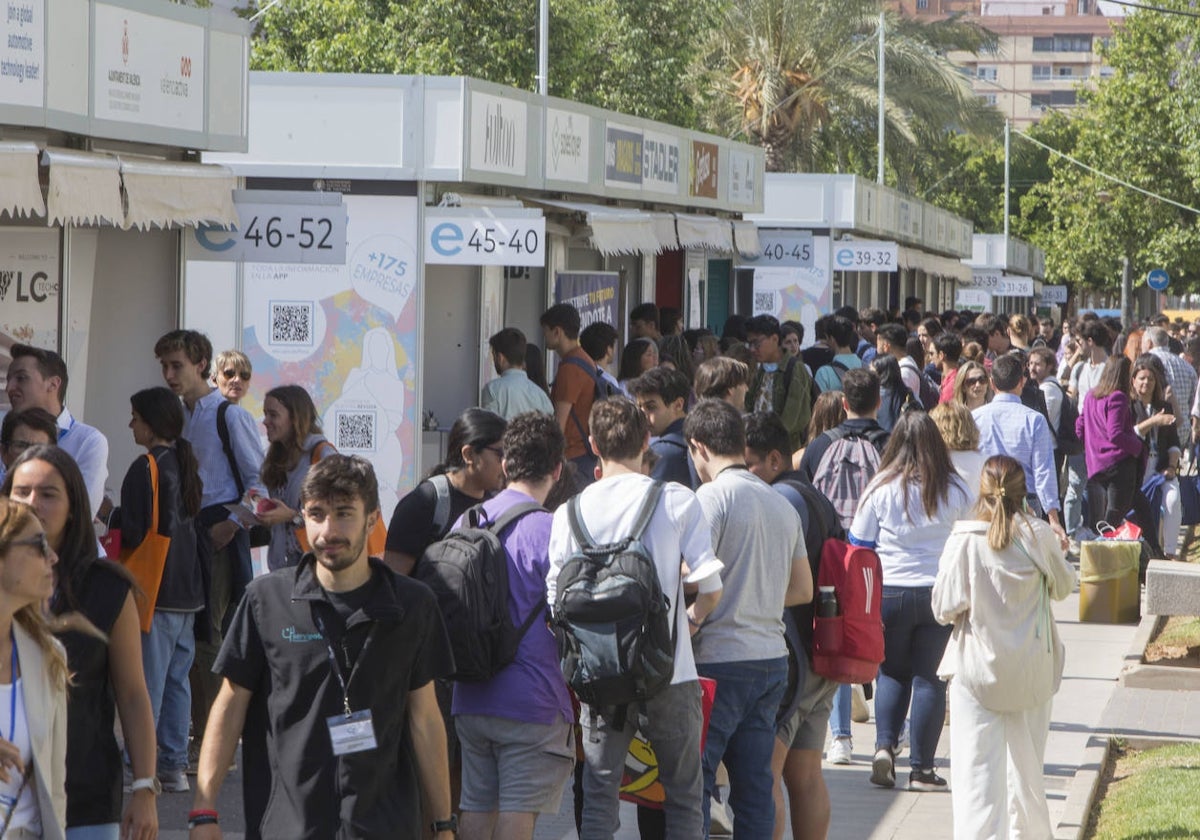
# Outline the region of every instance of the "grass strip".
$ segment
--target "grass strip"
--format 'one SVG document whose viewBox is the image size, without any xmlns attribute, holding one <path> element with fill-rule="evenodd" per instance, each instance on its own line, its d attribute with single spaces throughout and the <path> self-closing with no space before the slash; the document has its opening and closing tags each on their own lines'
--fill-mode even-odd
<svg viewBox="0 0 1200 840">
<path fill-rule="evenodd" d="M 1144 751 L 1126 750 L 1117 756 L 1100 802 L 1094 830 L 1088 835 L 1095 840 L 1132 840 L 1136 838 L 1163 840 L 1170 838 L 1196 838 L 1200 830 L 1200 744 L 1180 744 Z"/>
</svg>

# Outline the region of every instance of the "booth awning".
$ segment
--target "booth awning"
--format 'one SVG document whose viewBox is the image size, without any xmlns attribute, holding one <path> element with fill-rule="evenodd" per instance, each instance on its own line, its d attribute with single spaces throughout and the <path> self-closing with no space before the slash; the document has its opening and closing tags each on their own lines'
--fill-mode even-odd
<svg viewBox="0 0 1200 840">
<path fill-rule="evenodd" d="M 0 215 L 7 214 L 12 218 L 34 216 L 45 216 L 46 210 L 39 180 L 39 150 L 36 144 L 29 142 L 2 142 L 0 146 Z"/>
<path fill-rule="evenodd" d="M 163 162 L 120 159 L 120 172 L 128 201 L 123 227 L 143 229 L 205 224 L 226 227 L 237 224 L 238 218 L 233 199 L 233 191 L 237 186 L 236 176 L 225 166 L 184 162 Z"/>
<path fill-rule="evenodd" d="M 757 225 L 753 221 L 739 220 L 733 220 L 731 224 L 733 237 L 734 249 L 740 256 L 752 258 L 760 256 L 762 252 L 762 246 L 759 238 Z"/>
<path fill-rule="evenodd" d="M 678 240 L 681 247 L 723 252 L 728 253 L 734 250 L 732 230 L 728 220 L 713 216 L 685 214 L 675 213 Z"/>
<path fill-rule="evenodd" d="M 928 274 L 936 275 L 948 279 L 953 279 L 966 284 L 971 283 L 971 268 L 960 261 L 952 258 L 934 254 L 901 245 L 898 249 L 898 256 L 897 260 L 900 268 L 921 270 Z"/>
<path fill-rule="evenodd" d="M 670 214 L 645 212 L 640 210 L 587 203 L 531 198 L 526 198 L 529 203 L 582 215 L 590 229 L 590 238 L 594 248 L 606 256 L 629 254 L 655 254 L 680 247 L 675 235 L 675 221 Z"/>
<path fill-rule="evenodd" d="M 50 224 L 73 225 L 77 226 L 107 223 L 120 226 L 124 219 L 120 187 L 119 160 L 111 156 L 80 151 L 47 148 L 43 153 L 43 161 L 49 168 L 48 215 Z"/>
</svg>

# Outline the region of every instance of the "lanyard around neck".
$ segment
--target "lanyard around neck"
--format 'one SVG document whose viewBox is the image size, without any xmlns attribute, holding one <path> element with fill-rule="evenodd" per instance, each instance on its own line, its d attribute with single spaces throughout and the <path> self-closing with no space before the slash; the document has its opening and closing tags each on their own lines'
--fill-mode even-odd
<svg viewBox="0 0 1200 840">
<path fill-rule="evenodd" d="M 10 714 L 10 726 L 7 739 L 10 743 L 14 743 L 16 710 L 18 701 L 17 682 L 17 676 L 18 654 L 14 636 L 10 632 L 11 646 L 11 691 Z"/>
</svg>

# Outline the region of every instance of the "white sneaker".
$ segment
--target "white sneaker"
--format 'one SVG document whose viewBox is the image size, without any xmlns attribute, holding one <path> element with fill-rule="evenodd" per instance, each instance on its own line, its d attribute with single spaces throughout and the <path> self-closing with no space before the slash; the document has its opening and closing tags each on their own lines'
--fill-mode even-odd
<svg viewBox="0 0 1200 840">
<path fill-rule="evenodd" d="M 837 737 L 833 741 L 828 749 L 826 759 L 829 763 L 837 765 L 848 765 L 852 763 L 852 754 L 853 748 L 852 739 L 848 737 Z"/>
<path fill-rule="evenodd" d="M 865 723 L 869 721 L 870 717 L 870 713 L 865 696 L 863 686 L 859 684 L 853 684 L 851 687 L 852 703 L 851 708 L 851 718 L 854 723 Z"/>
</svg>

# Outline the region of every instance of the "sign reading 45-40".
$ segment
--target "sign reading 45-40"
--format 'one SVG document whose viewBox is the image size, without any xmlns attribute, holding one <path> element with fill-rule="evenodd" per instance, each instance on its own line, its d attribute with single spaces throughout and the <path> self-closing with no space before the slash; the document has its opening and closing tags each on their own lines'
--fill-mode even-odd
<svg viewBox="0 0 1200 840">
<path fill-rule="evenodd" d="M 535 211 L 500 211 L 481 208 L 427 208 L 425 221 L 424 260 L 426 264 L 484 265 L 542 267 L 545 262 L 545 218 Z"/>
</svg>

